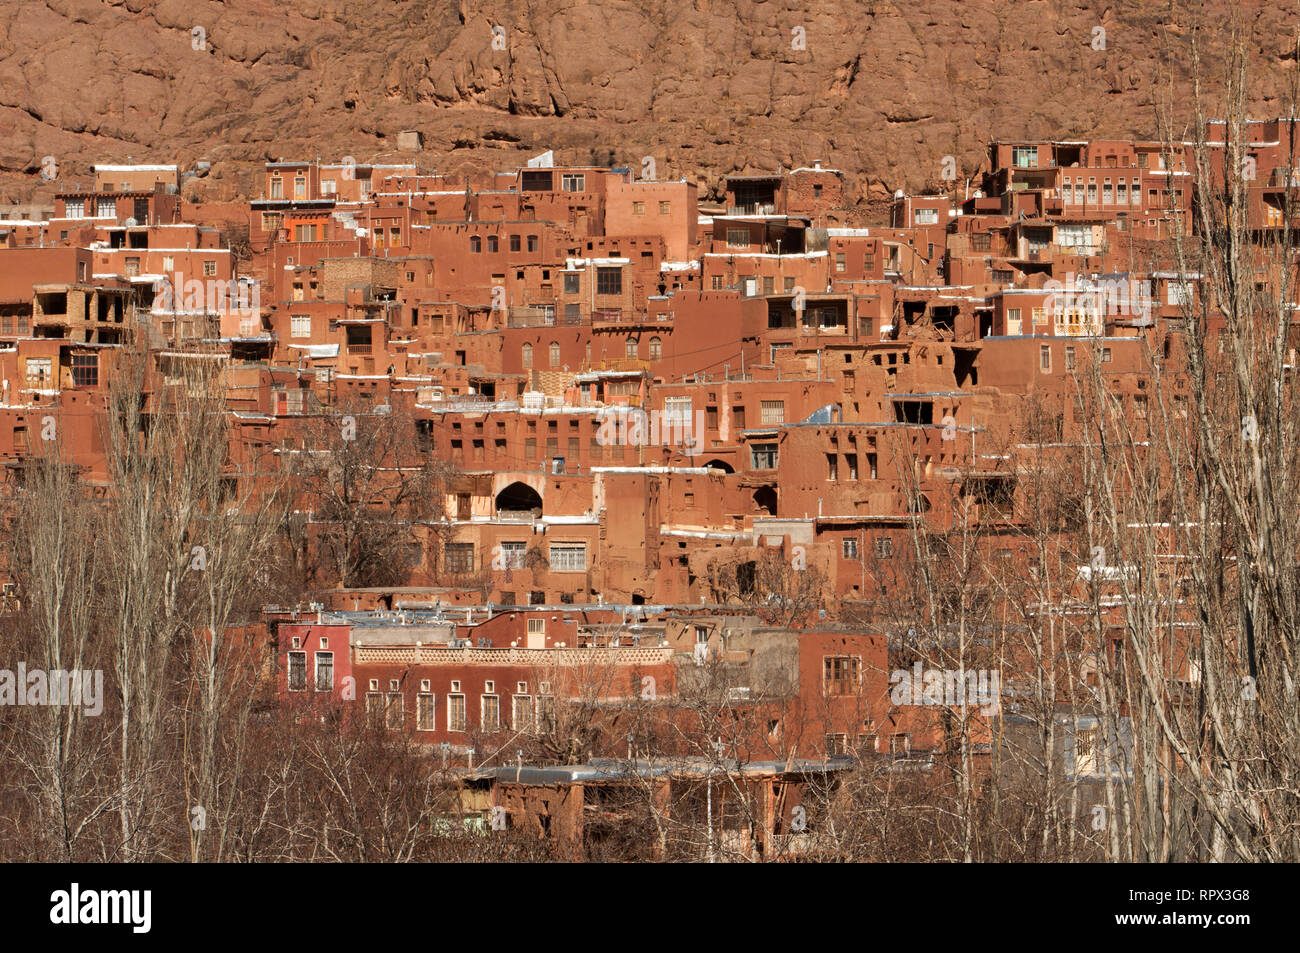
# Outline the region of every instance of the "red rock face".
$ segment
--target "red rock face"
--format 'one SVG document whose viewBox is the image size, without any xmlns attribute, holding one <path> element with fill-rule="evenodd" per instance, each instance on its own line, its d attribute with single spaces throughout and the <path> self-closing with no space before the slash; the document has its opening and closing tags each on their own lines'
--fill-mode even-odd
<svg viewBox="0 0 1300 953">
<path fill-rule="evenodd" d="M 0 6 L 0 177 L 13 200 L 57 190 L 39 178 L 43 156 L 55 156 L 61 180 L 87 176 L 93 161 L 212 161 L 212 174 L 186 189 L 213 199 L 251 193 L 256 165 L 270 158 L 354 155 L 364 161 L 396 156 L 398 131 L 418 128 L 425 136 L 419 162 L 445 172 L 520 165 L 526 157 L 551 147 L 559 161 L 641 165 L 643 156 L 655 156 L 658 177 L 699 177 L 704 197 L 717 196 L 726 172 L 798 166 L 817 158 L 850 174 L 849 201 L 862 207 L 896 189 L 937 188 L 945 155 L 954 157 L 959 184 L 985 162 L 985 142 L 996 136 L 1155 137 L 1162 75 L 1173 76 L 1177 120 L 1189 118 L 1187 51 L 1193 13 L 1169 13 L 1164 2 L 1107 5 L 1103 14 L 1063 0 L 819 1 L 806 13 L 772 2 L 696 0 L 578 4 L 548 0 L 525 3 L 362 2 L 319 0 L 12 0 Z M 1257 115 L 1282 113 L 1286 77 L 1297 65 L 1288 38 L 1295 12 L 1287 2 L 1260 4 L 1249 13 L 1247 44 L 1253 57 L 1250 104 Z M 1214 85 L 1220 85 L 1230 3 L 1206 3 L 1203 67 Z"/>
</svg>

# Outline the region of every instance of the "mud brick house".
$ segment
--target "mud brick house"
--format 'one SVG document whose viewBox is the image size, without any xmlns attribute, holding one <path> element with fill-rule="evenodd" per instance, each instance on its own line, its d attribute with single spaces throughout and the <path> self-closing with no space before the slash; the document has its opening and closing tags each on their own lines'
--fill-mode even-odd
<svg viewBox="0 0 1300 953">
<path fill-rule="evenodd" d="M 217 368 L 231 425 L 230 477 L 239 487 L 287 484 L 310 551 L 334 528 L 322 505 L 341 421 L 392 424 L 380 459 L 363 461 L 386 491 L 419 473 L 439 475 L 422 512 L 400 515 L 390 492 L 355 505 L 368 518 L 402 525 L 400 552 L 382 580 L 346 580 L 322 558 L 300 580 L 322 608 L 267 616 L 285 705 L 353 713 L 484 764 L 563 701 L 587 694 L 615 713 L 642 699 L 643 678 L 655 684 L 658 718 L 685 718 L 682 697 L 714 663 L 735 678 L 733 703 L 757 727 L 743 739 L 769 801 L 839 754 L 907 760 L 945 745 L 952 706 L 891 704 L 888 682 L 902 634 L 867 622 L 908 571 L 916 541 L 973 525 L 1009 560 L 1024 529 L 1028 458 L 1067 460 L 1089 436 L 1076 399 L 1083 374 L 1097 372 L 1139 440 L 1160 408 L 1151 387 L 1158 355 L 1171 413 L 1188 412 L 1181 311 L 1205 300 L 1204 276 L 1178 273 L 1167 240 L 1196 229 L 1198 155 L 1188 142 L 1040 139 L 990 142 L 986 171 L 932 194 L 898 195 L 868 224 L 855 206 L 853 177 L 810 158 L 794 169 L 730 174 L 712 191 L 675 166 L 672 179 L 543 155 L 528 164 L 451 175 L 408 163 L 290 159 L 267 163 L 253 198 L 221 211 L 182 200 L 178 165 L 96 165 L 92 182 L 65 184 L 41 216 L 0 222 L 0 460 L 10 490 L 30 462 L 56 450 L 94 484 L 106 481 L 100 423 L 124 348 L 142 347 L 151 364 L 147 398 L 199 362 Z M 518 824 L 543 824 L 577 844 L 599 788 L 647 780 L 637 768 L 514 766 L 498 757 L 475 783 Z M 1249 123 L 1243 156 L 1249 223 L 1261 241 L 1278 232 L 1299 184 L 1286 159 L 1284 121 Z M 1224 129 L 1211 128 L 1210 177 L 1225 175 Z M 761 690 L 764 666 L 790 675 L 780 692 Z M 686 761 L 664 784 L 702 783 Z M 58 447 L 40 437 L 48 417 L 57 421 Z M 821 765 L 778 767 L 792 751 Z"/>
</svg>

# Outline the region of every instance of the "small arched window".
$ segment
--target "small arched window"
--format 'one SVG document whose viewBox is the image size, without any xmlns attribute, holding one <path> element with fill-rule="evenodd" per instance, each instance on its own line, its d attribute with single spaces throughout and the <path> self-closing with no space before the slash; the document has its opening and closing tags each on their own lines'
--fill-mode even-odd
<svg viewBox="0 0 1300 953">
<path fill-rule="evenodd" d="M 477 236 L 471 236 L 470 241 L 470 249 L 472 253 L 481 253 L 482 242 L 481 237 L 476 235 Z"/>
<path fill-rule="evenodd" d="M 551 368 L 556 368 L 560 366 L 561 354 L 560 344 L 554 341 L 549 344 L 549 359 Z"/>
<path fill-rule="evenodd" d="M 652 337 L 649 342 L 649 360 L 659 360 L 662 356 L 662 346 L 660 338 L 656 337 Z"/>
<path fill-rule="evenodd" d="M 533 348 L 530 342 L 522 345 L 522 365 L 524 369 L 531 369 L 533 362 Z"/>
<path fill-rule="evenodd" d="M 630 336 L 626 341 L 625 353 L 627 358 L 634 359 L 638 357 L 638 343 L 636 339 Z"/>
</svg>

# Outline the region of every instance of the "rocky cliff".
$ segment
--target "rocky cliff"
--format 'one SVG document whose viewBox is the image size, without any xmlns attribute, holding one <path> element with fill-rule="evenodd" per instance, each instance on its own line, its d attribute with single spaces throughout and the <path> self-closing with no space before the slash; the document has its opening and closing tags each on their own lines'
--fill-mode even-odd
<svg viewBox="0 0 1300 953">
<path fill-rule="evenodd" d="M 1219 83 L 1232 4 L 1089 3 L 1060 0 L 859 0 L 827 0 L 802 6 L 787 0 L 545 0 L 447 3 L 410 0 L 8 0 L 0 8 L 0 185 L 11 201 L 53 189 L 39 178 L 44 156 L 55 156 L 61 183 L 87 178 L 93 161 L 211 161 L 212 175 L 190 186 L 214 199 L 255 191 L 253 172 L 266 159 L 355 156 L 362 161 L 397 157 L 397 132 L 417 128 L 425 136 L 421 164 L 442 171 L 511 167 L 550 147 L 561 162 L 611 162 L 639 169 L 643 155 L 655 156 L 659 178 L 692 175 L 713 195 L 726 172 L 789 167 L 817 159 L 851 174 L 856 200 L 938 185 L 944 156 L 954 156 L 961 180 L 981 167 L 990 138 L 1154 136 L 1162 97 L 1186 117 L 1191 29 L 1199 21 L 1204 74 Z M 1285 112 L 1284 95 L 1294 69 L 1295 2 L 1247 3 L 1240 14 L 1252 60 L 1250 101 L 1260 115 Z"/>
</svg>

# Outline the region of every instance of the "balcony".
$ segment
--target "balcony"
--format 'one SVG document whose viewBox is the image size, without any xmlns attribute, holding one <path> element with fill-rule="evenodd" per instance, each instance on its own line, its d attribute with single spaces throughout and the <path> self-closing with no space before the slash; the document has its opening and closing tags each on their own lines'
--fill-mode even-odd
<svg viewBox="0 0 1300 953">
<path fill-rule="evenodd" d="M 593 310 L 591 314 L 591 323 L 594 328 L 622 327 L 627 328 L 671 328 L 673 324 L 673 312 L 652 313 L 639 311 L 606 308 Z"/>
<path fill-rule="evenodd" d="M 728 215 L 737 216 L 758 216 L 775 215 L 776 212 L 774 203 L 763 203 L 755 202 L 735 205 L 728 208 Z"/>
</svg>

